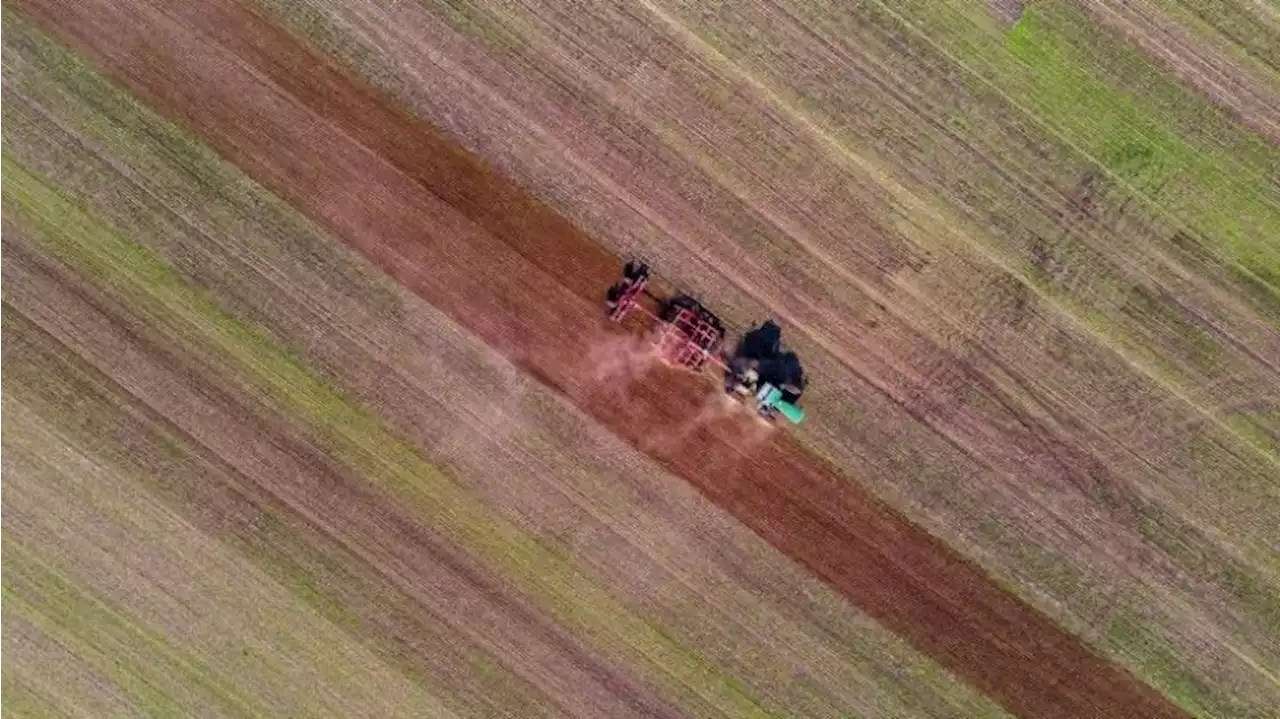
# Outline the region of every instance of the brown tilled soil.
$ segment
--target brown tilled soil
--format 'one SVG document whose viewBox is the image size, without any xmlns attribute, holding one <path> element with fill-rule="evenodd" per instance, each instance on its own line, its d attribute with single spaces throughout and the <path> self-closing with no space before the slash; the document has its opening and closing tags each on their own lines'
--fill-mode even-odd
<svg viewBox="0 0 1280 719">
<path fill-rule="evenodd" d="M 773 544 L 805 565 L 868 613 L 1020 715 L 1052 717 L 1182 717 L 1166 700 L 992 583 L 986 575 L 867 496 L 781 434 L 745 452 L 738 443 L 742 427 L 735 419 L 698 423 L 693 408 L 715 392 L 701 380 L 672 374 L 667 382 L 632 385 L 623 403 L 600 387 L 584 357 L 616 332 L 601 319 L 597 295 L 613 279 L 619 261 L 424 126 L 364 90 L 261 18 L 230 2 L 172 3 L 158 9 L 139 2 L 23 0 L 13 6 L 162 112 L 174 118 L 260 182 L 343 238 L 396 278 L 618 434 L 641 447 Z M 656 434 L 670 427 L 684 428 L 661 442 L 652 442 Z"/>
<path fill-rule="evenodd" d="M 229 312 L 268 333 L 277 343 L 302 350 L 308 364 L 411 437 L 432 459 L 521 524 L 528 533 L 596 573 L 609 589 L 683 639 L 691 638 L 708 659 L 732 671 L 766 702 L 809 717 L 878 710 L 893 717 L 916 708 L 927 715 L 977 716 L 976 705 L 936 699 L 951 681 L 902 684 L 915 653 L 865 626 L 865 619 L 825 585 L 670 473 L 663 471 L 549 390 L 537 384 L 480 342 L 335 240 L 285 209 L 255 203 L 202 172 L 190 177 L 166 165 L 140 177 L 128 168 L 153 165 L 139 157 L 167 157 L 164 136 L 142 138 L 146 125 L 120 137 L 129 154 L 86 154 L 99 141 L 80 134 L 47 98 L 62 87 L 43 75 L 13 82 L 7 94 L 8 145 L 26 167 L 88 203 L 118 230 L 156 249 Z M 317 561 L 303 566 L 368 616 L 369 628 L 359 633 L 397 651 L 441 640 L 425 623 L 402 625 L 393 633 L 374 631 L 392 617 L 421 616 L 360 567 L 339 578 Z M 286 546 L 290 557 L 316 555 L 287 532 L 274 532 L 271 541 L 254 543 L 251 557 L 265 551 L 271 564 Z M 640 336 L 617 334 L 617 347 L 602 348 L 601 368 L 624 369 L 617 361 L 645 343 Z M 207 185 L 224 187 L 223 195 L 207 205 L 185 205 Z M 886 671 L 891 698 L 877 691 L 878 674 L 858 670 L 869 660 Z M 203 522 L 202 501 L 178 507 Z M 637 374 L 650 364 L 635 360 L 630 367 Z M 12 32 L 7 50 L 23 46 Z"/>
</svg>

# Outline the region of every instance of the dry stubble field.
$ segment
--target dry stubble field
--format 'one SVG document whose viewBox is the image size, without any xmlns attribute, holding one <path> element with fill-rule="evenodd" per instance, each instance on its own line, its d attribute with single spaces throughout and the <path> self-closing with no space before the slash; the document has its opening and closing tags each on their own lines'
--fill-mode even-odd
<svg viewBox="0 0 1280 719">
<path fill-rule="evenodd" d="M 873 3 L 708 3 L 162 2 L 21 0 L 4 10 L 4 230 L 5 712 L 16 715 L 328 715 L 1263 716 L 1280 702 L 1280 468 L 1280 302 L 1277 18 L 1263 5 L 1227 2 Z M 599 318 L 598 299 L 623 255 L 640 252 L 741 327 L 775 313 L 814 376 L 810 424 L 792 435 L 761 436 L 716 411 L 714 392 L 655 367 Z"/>
</svg>

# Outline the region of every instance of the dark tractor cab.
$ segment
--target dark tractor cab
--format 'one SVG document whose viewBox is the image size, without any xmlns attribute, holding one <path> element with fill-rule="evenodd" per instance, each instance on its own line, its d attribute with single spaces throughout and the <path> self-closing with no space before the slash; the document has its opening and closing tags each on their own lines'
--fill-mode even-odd
<svg viewBox="0 0 1280 719">
<path fill-rule="evenodd" d="M 744 335 L 739 342 L 733 354 L 726 363 L 725 382 L 725 392 L 742 396 L 754 396 L 759 392 L 758 400 L 769 399 L 762 402 L 759 408 L 764 416 L 772 417 L 779 401 L 794 407 L 804 392 L 806 380 L 802 364 L 794 351 L 782 349 L 780 325 L 768 319 L 759 327 Z M 771 392 L 768 388 L 775 388 L 778 392 Z"/>
</svg>

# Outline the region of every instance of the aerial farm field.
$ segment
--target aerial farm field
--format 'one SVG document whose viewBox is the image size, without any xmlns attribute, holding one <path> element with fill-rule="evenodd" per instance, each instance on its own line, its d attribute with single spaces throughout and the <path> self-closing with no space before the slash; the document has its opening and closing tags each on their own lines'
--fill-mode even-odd
<svg viewBox="0 0 1280 719">
<path fill-rule="evenodd" d="M 1225 0 L 874 1 L 526 0 L 13 0 L 3 7 L 3 711 L 5 716 L 518 717 L 1273 717 L 1280 700 L 1280 12 L 1274 3 Z M 655 363 L 636 324 L 609 324 L 602 296 L 629 256 L 646 257 L 666 290 L 690 290 L 739 332 L 776 316 L 810 376 L 804 424 L 770 429 L 730 408 L 715 382 Z"/>
</svg>

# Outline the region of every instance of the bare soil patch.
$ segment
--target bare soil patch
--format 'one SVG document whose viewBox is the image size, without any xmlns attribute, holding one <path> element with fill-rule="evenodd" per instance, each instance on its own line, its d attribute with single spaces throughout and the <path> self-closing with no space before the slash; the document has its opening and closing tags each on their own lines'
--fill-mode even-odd
<svg viewBox="0 0 1280 719">
<path fill-rule="evenodd" d="M 435 133 L 361 89 L 260 19 L 231 5 L 207 5 L 220 21 L 200 26 L 234 49 L 222 47 L 161 13 L 139 5 L 78 3 L 71 7 L 22 2 L 23 11 L 107 69 L 139 95 L 187 125 L 249 173 L 361 250 L 388 272 L 549 385 L 557 388 L 619 435 L 642 445 L 657 428 L 684 425 L 691 419 L 687 406 L 670 402 L 672 392 L 695 399 L 710 394 L 704 383 L 672 375 L 667 383 L 636 385 L 626 406 L 606 396 L 580 361 L 586 348 L 607 341 L 611 331 L 599 318 L 596 303 L 567 287 L 526 259 L 539 252 L 518 253 L 469 215 L 485 216 L 459 199 L 441 200 L 458 176 L 483 171 L 439 138 L 409 164 L 430 163 L 433 156 L 451 157 L 448 177 L 408 176 L 378 151 L 378 136 L 426 143 Z M 1036 716 L 1181 716 L 1165 700 L 994 585 L 988 577 L 857 490 L 781 435 L 745 455 L 737 443 L 741 430 L 731 422 L 693 427 L 677 446 L 654 448 L 650 453 L 785 552 L 800 560 L 859 606 L 1015 711 Z M 563 230 L 548 251 L 561 261 L 602 268 L 600 277 L 583 274 L 595 288 L 607 285 L 609 256 L 580 234 Z M 355 144 L 350 127 L 374 127 L 378 132 Z M 491 277 L 526 277 L 525 283 L 494 283 Z M 528 235 L 538 225 L 516 212 Z M 470 199 L 481 205 L 494 205 L 483 194 Z M 528 205 L 519 212 L 536 216 L 538 206 Z M 324 121 L 309 110 L 323 107 Z"/>
<path fill-rule="evenodd" d="M 849 711 L 898 717 L 909 713 L 984 715 L 989 707 L 845 603 L 838 595 L 668 473 L 535 383 L 477 340 L 229 167 L 183 153 L 186 144 L 166 128 L 137 124 L 137 114 L 120 108 L 94 77 L 71 83 L 77 101 L 59 104 L 67 77 L 53 78 L 23 66 L 21 91 L 9 92 L 6 116 L 8 146 L 27 168 L 89 205 L 123 233 L 154 248 L 233 315 L 267 331 L 280 345 L 302 349 L 306 362 L 412 437 L 432 459 L 511 516 L 528 534 L 591 570 L 617 596 L 750 686 L 755 696 L 806 715 L 835 716 Z M 336 605 L 350 604 L 372 634 L 415 663 L 412 647 L 431 626 L 372 570 L 338 575 L 320 559 L 334 549 L 288 522 L 273 519 L 269 536 L 248 551 L 325 578 L 322 585 L 340 590 Z M 613 364 L 609 359 L 639 359 L 640 338 L 618 335 L 616 345 L 594 348 L 589 362 L 602 378 L 628 364 L 638 381 L 645 362 Z M 414 616 L 413 627 L 385 633 L 381 628 Z M 192 203 L 210 187 L 218 187 L 217 199 Z M 82 125 L 84 108 L 96 109 L 91 125 Z M 314 583 L 286 575 L 285 582 L 308 586 Z M 105 124 L 120 132 L 97 132 Z"/>
<path fill-rule="evenodd" d="M 1015 24 L 1021 16 L 1025 5 L 1021 0 L 988 0 L 988 4 L 992 10 L 1007 26 L 1011 26 Z"/>
<path fill-rule="evenodd" d="M 998 98 L 957 82 L 955 68 L 864 6 L 818 3 L 826 9 L 797 18 L 786 3 L 733 2 L 707 17 L 700 3 L 659 2 L 683 27 L 624 3 L 594 5 L 586 19 L 570 3 L 482 3 L 489 21 L 514 33 L 501 39 L 445 18 L 440 5 L 318 3 L 328 32 L 361 52 L 347 66 L 499 165 L 615 251 L 642 250 L 740 325 L 782 311 L 818 382 L 807 399 L 818 416 L 801 434 L 845 470 L 1079 634 L 1173 693 L 1178 686 L 1157 658 L 1145 662 L 1111 644 L 1110 626 L 1133 606 L 1149 607 L 1144 620 L 1188 673 L 1269 707 L 1276 687 L 1262 671 L 1276 654 L 1264 610 L 1224 576 L 1240 570 L 1274 586 L 1275 571 L 1248 558 L 1271 553 L 1274 505 L 1255 489 L 1275 474 L 1263 458 L 1245 456 L 1231 432 L 1203 420 L 1275 405 L 1274 376 L 1265 359 L 1280 337 L 1263 318 L 1237 314 L 1232 297 L 1204 289 L 1213 264 L 1161 265 L 1158 239 L 1169 232 L 1131 200 Z M 919 180 L 912 192 L 972 211 L 942 214 L 976 245 L 1006 232 L 1025 248 L 1013 253 L 1014 277 L 972 250 L 931 246 L 933 261 L 898 272 L 899 289 L 877 308 L 858 283 L 881 289 L 874 262 L 836 255 L 856 281 L 814 271 L 806 241 L 830 248 L 895 243 L 872 225 L 823 226 L 855 207 L 881 204 L 853 164 L 813 151 L 818 140 L 777 119 L 801 91 L 800 108 L 838 137 L 849 131 L 851 153 L 873 156 Z M 1162 386 L 1108 346 L 1115 339 L 1029 288 L 1016 272 L 1024 261 L 1046 266 L 1059 293 L 1119 320 L 1131 350 L 1184 374 L 1177 387 Z M 692 30 L 783 96 L 746 103 L 745 76 L 691 55 L 677 40 Z M 1193 550 L 1150 531 L 1154 515 L 1197 540 Z M 1211 363 L 1198 345 L 1206 326 L 1220 323 L 1222 348 Z M 923 221 L 899 195 L 884 215 L 906 212 L 902 225 Z M 268 2 L 303 37 L 314 33 L 278 3 Z M 810 179 L 831 196 L 805 204 Z M 945 235 L 942 219 L 919 234 Z M 750 133 L 721 131 L 730 124 L 750 126 Z M 949 133 L 927 132 L 945 118 Z"/>
</svg>

